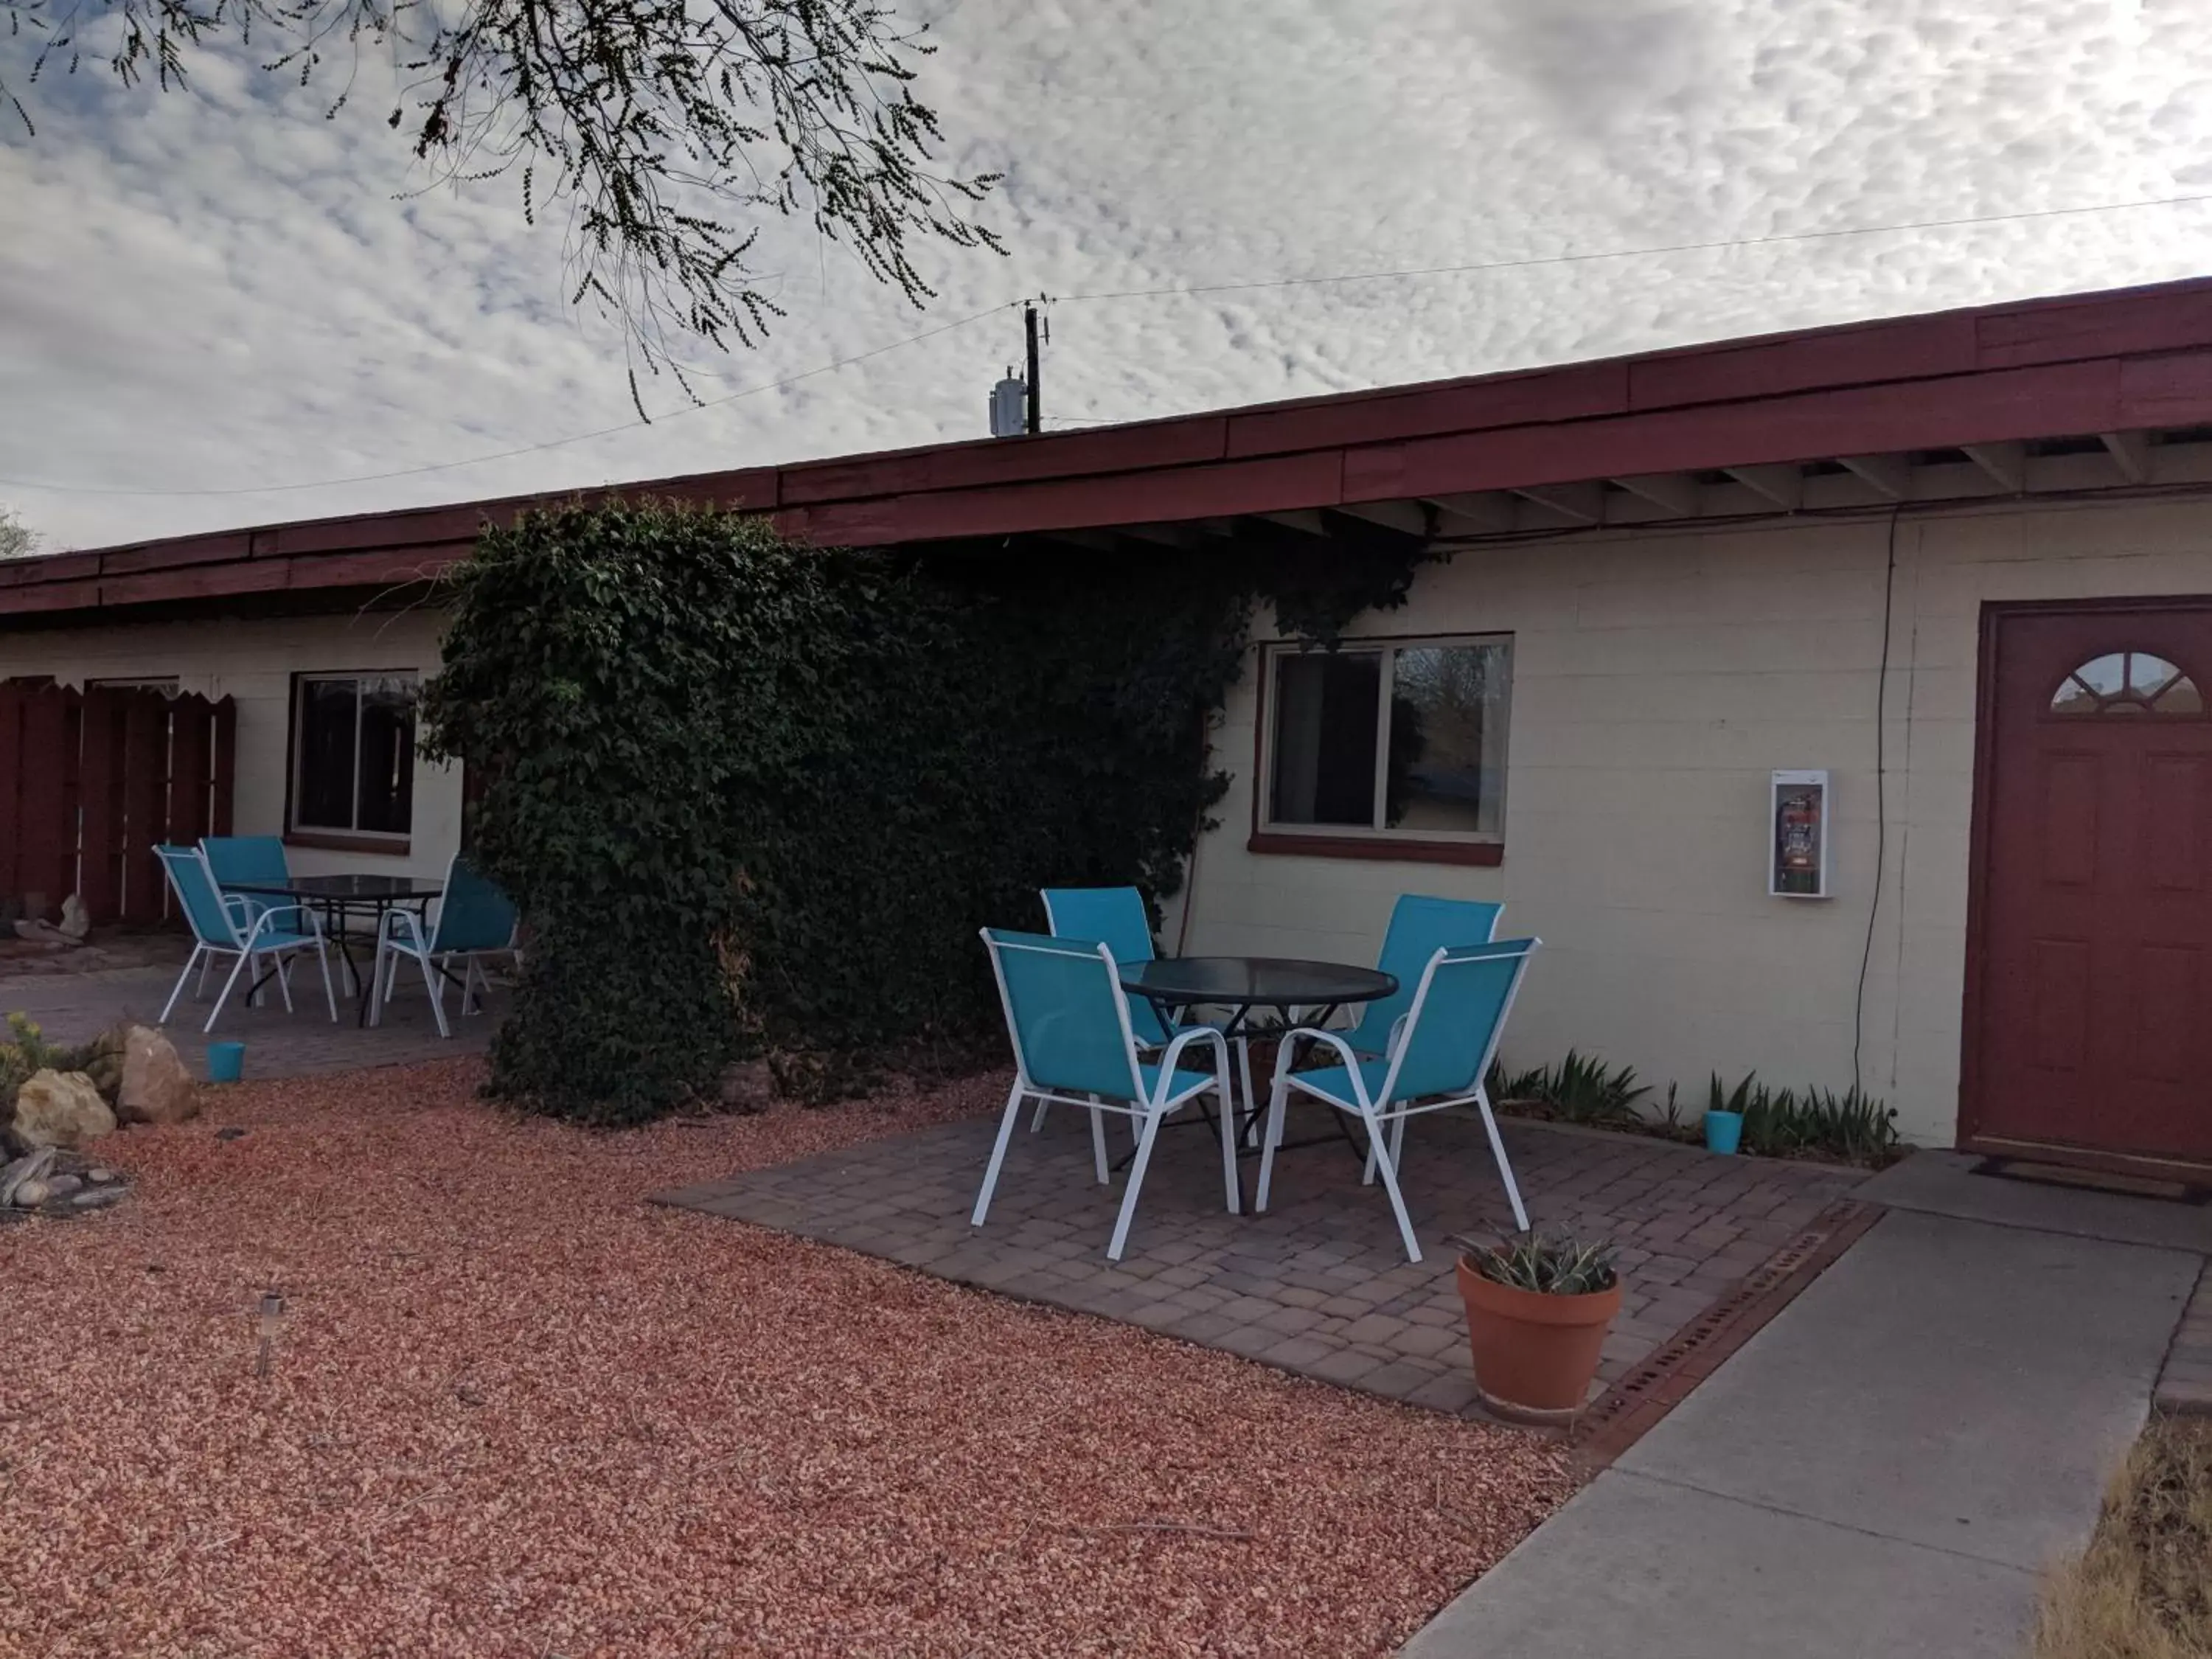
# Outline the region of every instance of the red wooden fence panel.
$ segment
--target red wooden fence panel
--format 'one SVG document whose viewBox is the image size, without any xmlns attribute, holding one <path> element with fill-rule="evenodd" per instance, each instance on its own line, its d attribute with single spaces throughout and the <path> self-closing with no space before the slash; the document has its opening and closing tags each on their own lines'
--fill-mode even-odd
<svg viewBox="0 0 2212 1659">
<path fill-rule="evenodd" d="M 153 846 L 230 832 L 235 760 L 235 708 L 233 700 L 171 696 L 140 688 L 95 688 L 83 694 L 42 682 L 0 680 L 0 897 L 36 896 L 50 919 L 71 891 L 79 894 L 93 921 L 159 922 L 172 908 Z"/>
<path fill-rule="evenodd" d="M 73 694 L 47 685 L 33 690 L 22 704 L 19 795 L 23 805 L 19 827 L 18 872 L 15 891 L 40 902 L 41 909 L 56 911 L 74 884 L 74 836 L 69 817 L 67 750 Z"/>
<path fill-rule="evenodd" d="M 121 787 L 124 772 L 124 726 L 129 694 L 97 689 L 85 694 L 81 709 L 80 741 L 81 811 L 78 890 L 91 916 L 104 920 L 119 914 L 123 880 L 122 862 L 117 852 L 122 837 Z"/>
<path fill-rule="evenodd" d="M 122 919 L 133 923 L 156 923 L 164 915 L 164 880 L 150 848 L 167 839 L 164 833 L 168 783 L 167 769 L 170 713 L 164 698 L 143 695 L 131 698 L 126 707 L 122 802 L 122 834 L 118 851 L 123 870 Z"/>
</svg>

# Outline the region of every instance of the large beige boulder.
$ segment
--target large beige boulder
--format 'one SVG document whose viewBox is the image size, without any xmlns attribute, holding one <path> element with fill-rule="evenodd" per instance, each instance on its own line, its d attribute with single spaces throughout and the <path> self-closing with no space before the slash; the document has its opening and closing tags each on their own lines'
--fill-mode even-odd
<svg viewBox="0 0 2212 1659">
<path fill-rule="evenodd" d="M 116 1091 L 116 1115 L 122 1121 L 166 1124 L 185 1121 L 198 1115 L 200 1103 L 195 1082 L 168 1038 L 156 1028 L 133 1024 L 119 1032 L 121 1048 L 120 1079 Z"/>
<path fill-rule="evenodd" d="M 82 1073 L 64 1073 L 43 1067 L 20 1085 L 11 1127 L 15 1138 L 27 1146 L 76 1148 L 114 1131 L 118 1120 L 92 1079 Z"/>
</svg>

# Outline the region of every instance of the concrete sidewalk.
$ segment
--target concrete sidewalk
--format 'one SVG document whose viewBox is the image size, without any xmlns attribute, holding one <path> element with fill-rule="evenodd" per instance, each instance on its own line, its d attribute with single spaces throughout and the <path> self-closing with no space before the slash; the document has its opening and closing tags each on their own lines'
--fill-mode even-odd
<svg viewBox="0 0 2212 1659">
<path fill-rule="evenodd" d="M 2108 1474 L 2140 1427 L 2168 1344 L 2203 1262 L 2190 1250 L 1896 1210 L 1639 1443 L 1412 1640 L 1404 1659 L 1709 1659 L 1716 1654 L 2021 1659 L 2041 1569 L 2087 1538 Z"/>
</svg>

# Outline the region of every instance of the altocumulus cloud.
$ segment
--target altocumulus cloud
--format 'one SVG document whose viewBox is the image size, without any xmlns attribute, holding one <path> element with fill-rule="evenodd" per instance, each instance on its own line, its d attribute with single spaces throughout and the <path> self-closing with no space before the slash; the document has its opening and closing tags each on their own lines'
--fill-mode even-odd
<svg viewBox="0 0 2212 1659">
<path fill-rule="evenodd" d="M 776 380 L 1012 299 L 1468 263 L 2124 201 L 2212 190 L 2212 42 L 2193 0 L 932 0 L 939 55 L 926 88 L 947 118 L 949 167 L 1008 175 L 988 211 L 1013 253 L 933 257 L 939 301 L 920 313 L 794 227 L 771 229 L 761 258 L 789 315 L 764 350 L 699 362 L 705 398 Z M 284 86 L 240 58 L 202 60 L 191 95 L 125 94 L 97 70 L 41 83 L 38 137 L 0 137 L 0 477 L 124 491 L 231 489 L 441 463 L 620 424 L 631 417 L 617 330 L 567 307 L 559 224 L 526 229 L 505 185 L 422 191 L 368 88 L 338 120 L 324 119 L 325 90 Z M 1551 362 L 1760 330 L 2197 274 L 2212 249 L 2212 204 L 1404 280 L 1057 305 L 1048 408 L 1060 419 L 1115 419 Z M 373 483 L 230 496 L 95 494 L 0 487 L 56 546 L 799 458 L 979 434 L 984 389 L 1018 346 L 1009 313 L 822 377 L 699 411 L 665 383 L 646 388 L 655 424 L 511 459 Z"/>
</svg>

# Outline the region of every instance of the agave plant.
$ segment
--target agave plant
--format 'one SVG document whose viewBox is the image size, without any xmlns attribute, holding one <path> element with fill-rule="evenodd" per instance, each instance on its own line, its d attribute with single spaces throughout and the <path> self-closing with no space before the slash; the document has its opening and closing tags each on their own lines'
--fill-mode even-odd
<svg viewBox="0 0 2212 1659">
<path fill-rule="evenodd" d="M 1460 1249 L 1469 1266 L 1484 1278 L 1508 1286 L 1545 1295 L 1584 1295 L 1611 1289 L 1617 1279 L 1613 1246 L 1607 1241 L 1584 1242 L 1568 1235 L 1548 1237 L 1537 1229 L 1487 1243 L 1458 1236 L 1449 1241 Z"/>
<path fill-rule="evenodd" d="M 1600 1057 L 1571 1050 L 1555 1066 L 1509 1075 L 1494 1061 L 1486 1086 L 1492 1101 L 1510 1100 L 1542 1107 L 1547 1115 L 1563 1121 L 1592 1126 L 1632 1126 L 1641 1122 L 1635 1103 L 1650 1092 L 1649 1086 L 1638 1084 L 1632 1066 L 1608 1067 Z"/>
</svg>

